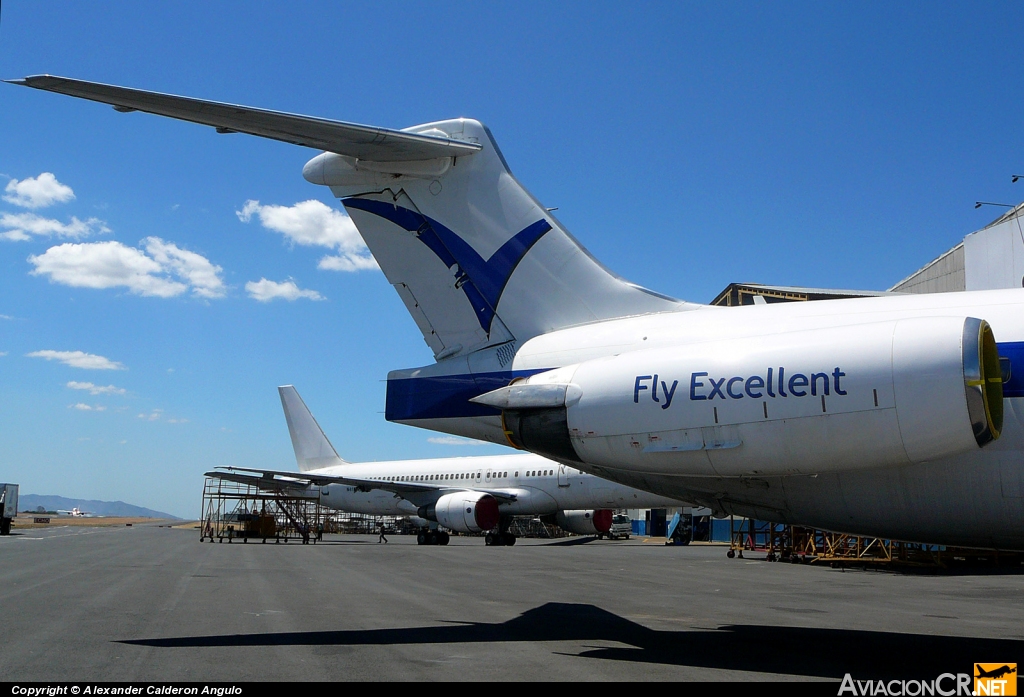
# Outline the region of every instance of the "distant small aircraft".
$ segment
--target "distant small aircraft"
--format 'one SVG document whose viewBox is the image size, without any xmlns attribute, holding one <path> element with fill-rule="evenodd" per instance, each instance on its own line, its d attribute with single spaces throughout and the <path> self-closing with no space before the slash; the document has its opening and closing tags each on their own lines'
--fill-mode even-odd
<svg viewBox="0 0 1024 697">
<path fill-rule="evenodd" d="M 58 515 L 65 515 L 73 517 L 92 517 L 92 513 L 90 512 L 81 511 L 79 507 L 74 507 L 70 510 L 57 510 Z"/>
</svg>

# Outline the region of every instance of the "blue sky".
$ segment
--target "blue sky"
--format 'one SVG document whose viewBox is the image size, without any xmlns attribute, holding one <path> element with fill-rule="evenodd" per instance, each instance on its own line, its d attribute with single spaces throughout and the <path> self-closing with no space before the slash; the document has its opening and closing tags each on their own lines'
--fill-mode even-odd
<svg viewBox="0 0 1024 697">
<path fill-rule="evenodd" d="M 1014 30 L 1024 18 L 1020 4 L 981 4 L 525 3 L 93 3 L 6 1 L 0 19 L 0 77 L 48 73 L 396 128 L 442 118 L 470 115 L 489 124 L 516 176 L 599 258 L 624 277 L 673 296 L 706 303 L 731 281 L 885 289 L 999 214 L 999 209 L 973 209 L 975 199 L 1014 203 L 1024 197 L 1009 176 L 1021 171 L 1021 62 Z M 141 114 L 117 114 L 107 106 L 0 84 L 0 481 L 21 482 L 23 492 L 126 501 L 186 516 L 197 515 L 203 470 L 219 465 L 293 467 L 294 462 L 275 387 L 294 383 L 344 458 L 358 460 L 485 454 L 504 449 L 430 442 L 431 433 L 383 421 L 386 371 L 430 363 L 432 355 L 380 271 L 318 269 L 323 256 L 361 257 L 329 191 L 303 181 L 300 168 L 314 151 Z M 264 279 L 307 296 L 256 301 L 246 285 Z M 110 264 L 135 275 L 114 278 Z"/>
</svg>

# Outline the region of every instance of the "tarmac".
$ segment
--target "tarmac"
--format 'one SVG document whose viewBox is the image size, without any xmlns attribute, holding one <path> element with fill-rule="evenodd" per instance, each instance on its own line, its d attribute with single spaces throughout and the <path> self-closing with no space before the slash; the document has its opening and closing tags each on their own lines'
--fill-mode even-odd
<svg viewBox="0 0 1024 697">
<path fill-rule="evenodd" d="M 544 680 L 575 681 L 706 680 L 841 680 L 847 672 L 857 679 L 933 679 L 942 673 L 971 673 L 973 662 L 1015 662 L 1024 656 L 1024 574 L 1019 570 L 1002 573 L 933 574 L 853 571 L 749 559 L 727 559 L 723 546 L 667 547 L 657 541 L 521 540 L 513 547 L 485 547 L 481 538 L 454 537 L 448 547 L 417 546 L 413 537 L 391 536 L 389 545 L 376 544 L 376 536 L 327 536 L 322 544 L 199 543 L 198 531 L 152 526 L 32 529 L 0 538 L 0 681 Z"/>
</svg>

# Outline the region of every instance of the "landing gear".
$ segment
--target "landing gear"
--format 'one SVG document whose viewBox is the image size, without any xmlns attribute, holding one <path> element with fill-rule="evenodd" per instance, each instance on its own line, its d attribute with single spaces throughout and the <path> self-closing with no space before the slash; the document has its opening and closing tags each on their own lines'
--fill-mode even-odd
<svg viewBox="0 0 1024 697">
<path fill-rule="evenodd" d="M 417 535 L 417 545 L 448 545 L 450 540 L 450 535 L 446 532 L 434 530 L 425 531 L 421 530 Z"/>
<path fill-rule="evenodd" d="M 513 546 L 516 542 L 516 536 L 510 532 L 490 532 L 485 535 L 485 545 L 490 546 Z"/>
</svg>

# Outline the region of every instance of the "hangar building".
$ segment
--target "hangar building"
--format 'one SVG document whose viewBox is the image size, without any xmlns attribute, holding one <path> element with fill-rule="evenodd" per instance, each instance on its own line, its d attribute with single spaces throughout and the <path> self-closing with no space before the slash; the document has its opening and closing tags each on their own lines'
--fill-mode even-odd
<svg viewBox="0 0 1024 697">
<path fill-rule="evenodd" d="M 963 241 L 889 289 L 891 292 L 914 293 L 927 293 L 982 290 L 1005 288 L 1019 288 L 1024 286 L 1024 233 L 1020 219 L 1024 211 L 1024 202 L 1011 209 L 985 227 L 966 236 Z"/>
</svg>

